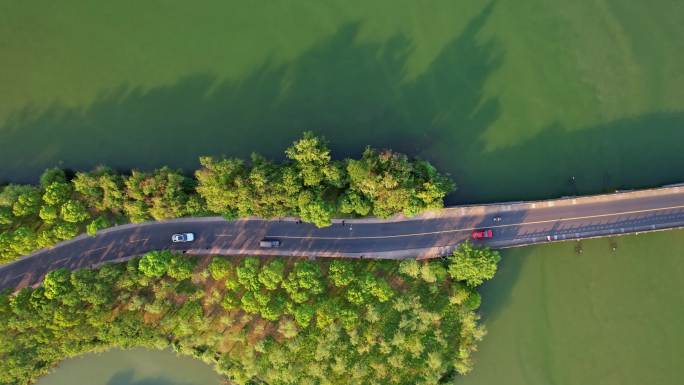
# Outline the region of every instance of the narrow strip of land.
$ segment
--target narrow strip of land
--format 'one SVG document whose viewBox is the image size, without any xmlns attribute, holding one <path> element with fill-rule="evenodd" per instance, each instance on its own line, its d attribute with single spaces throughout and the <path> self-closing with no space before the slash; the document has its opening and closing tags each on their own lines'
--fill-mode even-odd
<svg viewBox="0 0 684 385">
<path fill-rule="evenodd" d="M 476 242 L 496 248 L 514 247 L 544 242 L 617 235 L 684 227 L 684 187 L 675 187 L 545 201 L 509 203 L 475 206 L 452 207 L 410 218 L 400 216 L 385 220 L 375 219 L 337 220 L 331 227 L 319 228 L 288 218 L 277 220 L 248 219 L 229 221 L 219 217 L 194 218 L 126 225 L 104 230 L 95 237 L 83 236 L 37 252 L 13 263 L 0 267 L 0 289 L 28 286 L 39 282 L 46 272 L 61 267 L 72 269 L 94 266 L 105 262 L 123 260 L 152 250 L 171 249 L 197 255 L 215 254 L 228 255 L 270 255 L 316 257 L 379 258 L 397 259 L 408 258 L 431 258 L 447 254 L 459 243 L 469 238 L 474 229 L 492 228 L 492 239 Z M 171 233 L 194 232 L 197 240 L 186 244 L 173 244 L 170 239 Z M 259 248 L 259 241 L 266 237 L 281 239 L 281 247 L 270 249 Z"/>
</svg>

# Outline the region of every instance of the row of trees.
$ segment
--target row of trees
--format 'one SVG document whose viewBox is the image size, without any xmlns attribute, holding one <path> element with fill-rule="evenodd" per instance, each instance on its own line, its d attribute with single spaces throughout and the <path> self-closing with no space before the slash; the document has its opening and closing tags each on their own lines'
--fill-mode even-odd
<svg viewBox="0 0 684 385">
<path fill-rule="evenodd" d="M 185 216 L 223 215 L 228 218 L 255 216 L 267 218 L 295 216 L 319 226 L 328 226 L 335 215 L 360 216 L 372 215 L 384 217 L 399 213 L 414 215 L 422 211 L 443 207 L 443 199 L 454 187 L 449 179 L 441 175 L 426 161 L 409 159 L 403 154 L 367 148 L 360 159 L 332 160 L 326 141 L 308 132 L 285 151 L 287 161 L 277 164 L 255 153 L 249 162 L 240 159 L 200 157 L 201 167 L 192 178 L 166 167 L 149 172 L 134 170 L 128 175 L 119 174 L 106 167 L 100 167 L 91 172 L 78 172 L 70 178 L 61 169 L 49 169 L 41 176 L 39 185 L 8 185 L 0 188 L 0 263 L 86 232 L 92 234 L 115 223 L 170 219 Z"/>
<path fill-rule="evenodd" d="M 457 373 L 466 374 L 473 366 L 469 356 L 485 333 L 476 313 L 481 298 L 474 287 L 496 270 L 497 253 L 464 245 L 447 261 L 420 262 L 414 261 L 314 261 L 252 258 L 232 259 L 219 257 L 197 260 L 168 252 L 153 252 L 125 263 L 105 265 L 96 270 L 83 269 L 72 272 L 62 269 L 48 273 L 41 287 L 0 295 L 0 384 L 29 384 L 64 358 L 90 351 L 118 347 L 146 346 L 152 348 L 170 347 L 183 354 L 190 354 L 211 364 L 232 383 L 305 384 L 427 384 L 452 383 Z M 464 269 L 454 267 L 462 263 L 471 266 Z"/>
</svg>

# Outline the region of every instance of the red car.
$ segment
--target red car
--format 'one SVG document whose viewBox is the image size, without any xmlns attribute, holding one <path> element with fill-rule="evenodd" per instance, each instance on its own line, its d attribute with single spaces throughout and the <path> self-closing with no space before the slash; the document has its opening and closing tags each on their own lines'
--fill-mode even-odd
<svg viewBox="0 0 684 385">
<path fill-rule="evenodd" d="M 480 230 L 476 230 L 472 232 L 472 238 L 476 240 L 491 238 L 492 238 L 493 234 L 491 229 L 482 229 Z"/>
</svg>

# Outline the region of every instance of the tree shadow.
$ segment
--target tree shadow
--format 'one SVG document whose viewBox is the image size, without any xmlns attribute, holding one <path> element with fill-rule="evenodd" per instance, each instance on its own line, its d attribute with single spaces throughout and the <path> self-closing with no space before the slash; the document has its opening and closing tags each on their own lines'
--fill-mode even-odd
<svg viewBox="0 0 684 385">
<path fill-rule="evenodd" d="M 485 325 L 489 322 L 493 322 L 510 303 L 511 297 L 511 292 L 517 281 L 523 264 L 525 263 L 525 257 L 519 258 L 507 257 L 508 252 L 503 252 L 502 259 L 498 266 L 497 272 L 494 278 L 484 283 L 478 290 L 481 294 L 483 300 L 480 310 Z"/>
<path fill-rule="evenodd" d="M 0 150 L 0 181 L 32 182 L 43 169 L 62 159 L 64 168 L 87 169 L 101 163 L 120 169 L 157 167 L 165 164 L 190 170 L 198 166 L 198 155 L 226 155 L 246 157 L 254 150 L 276 159 L 282 158 L 285 147 L 305 130 L 312 130 L 328 137 L 337 157 L 359 155 L 365 144 L 416 154 L 438 162 L 447 171 L 454 169 L 438 157 L 424 152 L 430 145 L 455 137 L 454 151 L 461 151 L 476 142 L 478 137 L 499 115 L 498 101 L 484 98 L 482 90 L 487 79 L 501 64 L 503 57 L 499 43 L 492 40 L 480 42 L 479 35 L 494 7 L 493 1 L 470 21 L 456 38 L 446 44 L 424 73 L 412 80 L 406 80 L 407 61 L 413 49 L 411 41 L 405 35 L 395 35 L 382 42 L 359 42 L 360 24 L 345 24 L 331 37 L 313 46 L 290 63 L 277 65 L 267 61 L 240 80 L 221 80 L 211 74 L 196 74 L 182 78 L 172 85 L 145 89 L 127 84 L 101 93 L 92 104 L 84 108 L 66 108 L 56 103 L 41 112 L 29 107 L 16 114 L 0 128 L 0 142 L 16 144 Z"/>
<path fill-rule="evenodd" d="M 570 195 L 580 195 L 610 192 L 620 189 L 630 189 L 651 187 L 680 182 L 684 179 L 684 159 L 681 155 L 681 144 L 684 140 L 684 112 L 660 112 L 622 119 L 599 125 L 575 130 L 570 130 L 558 124 L 551 125 L 530 140 L 511 147 L 489 151 L 477 148 L 464 155 L 466 167 L 454 172 L 461 187 L 452 198 L 458 201 L 485 202 L 500 200 L 522 200 L 545 199 Z M 482 175 L 492 175 L 492 178 L 482 178 Z"/>
</svg>

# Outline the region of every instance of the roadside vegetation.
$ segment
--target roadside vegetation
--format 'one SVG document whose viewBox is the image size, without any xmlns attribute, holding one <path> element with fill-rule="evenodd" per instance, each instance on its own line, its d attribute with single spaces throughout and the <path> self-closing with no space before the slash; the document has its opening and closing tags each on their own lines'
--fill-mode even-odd
<svg viewBox="0 0 684 385">
<path fill-rule="evenodd" d="M 459 375 L 468 373 L 472 367 L 471 354 L 485 333 L 476 313 L 481 301 L 476 286 L 495 272 L 499 254 L 488 249 L 475 249 L 464 243 L 449 259 L 427 262 L 407 261 L 373 261 L 278 259 L 208 257 L 197 259 L 166 251 L 152 252 L 124 263 L 104 265 L 98 269 L 58 270 L 48 273 L 41 287 L 0 294 L 0 384 L 30 384 L 63 359 L 90 351 L 139 346 L 161 349 L 169 347 L 212 364 L 217 371 L 235 384 L 426 384 L 453 383 Z"/>
<path fill-rule="evenodd" d="M 255 153 L 248 162 L 242 159 L 205 157 L 200 158 L 201 168 L 194 173 L 194 178 L 167 167 L 148 172 L 133 170 L 128 174 L 120 174 L 107 167 L 100 167 L 90 172 L 77 172 L 73 175 L 61 169 L 47 169 L 41 177 L 39 185 L 6 185 L 0 189 L 0 264 L 43 247 L 48 247 L 86 232 L 91 235 L 116 223 L 139 222 L 191 216 L 222 215 L 229 219 L 251 216 L 267 218 L 295 216 L 321 227 L 330 225 L 334 216 L 372 216 L 385 217 L 400 213 L 410 216 L 443 206 L 443 198 L 454 189 L 453 183 L 426 161 L 410 159 L 405 155 L 386 150 L 366 149 L 360 159 L 333 160 L 325 140 L 308 132 L 285 151 L 286 161 L 277 164 Z"/>
</svg>

